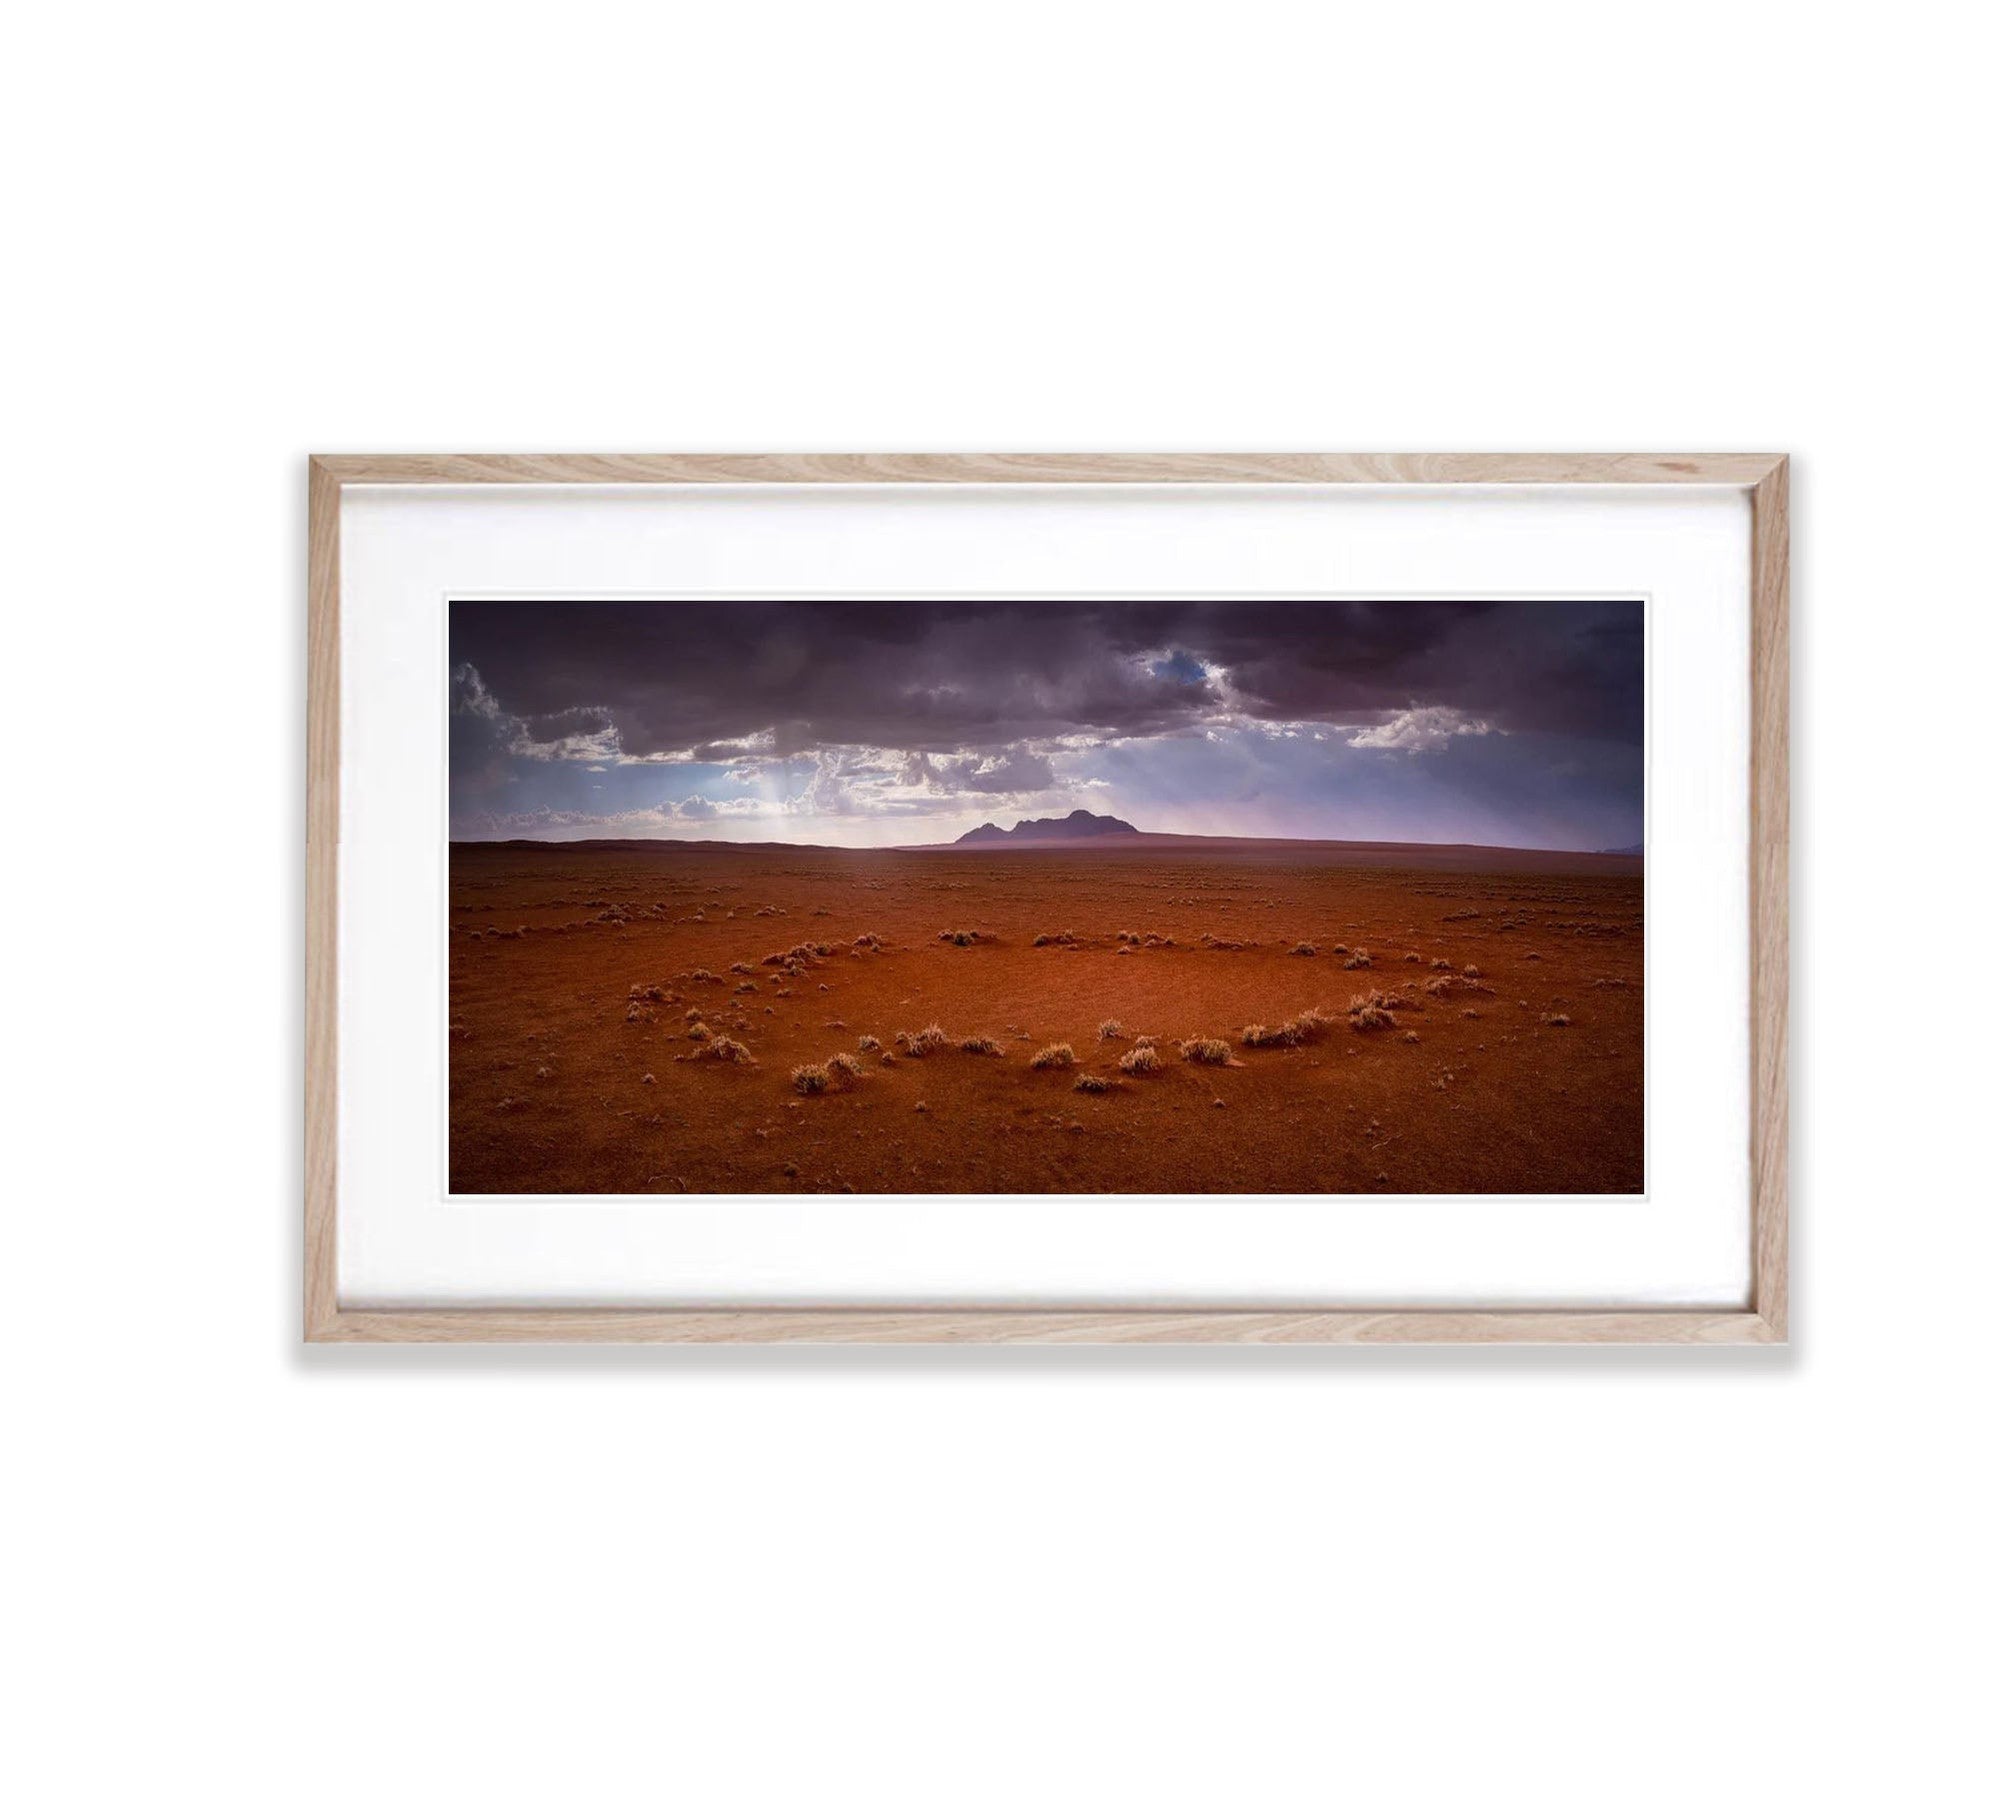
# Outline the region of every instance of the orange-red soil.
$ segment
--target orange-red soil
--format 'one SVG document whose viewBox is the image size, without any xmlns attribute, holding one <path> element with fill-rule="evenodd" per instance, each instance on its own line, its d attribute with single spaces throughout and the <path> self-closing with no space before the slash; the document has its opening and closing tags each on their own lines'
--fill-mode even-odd
<svg viewBox="0 0 1999 1799">
<path fill-rule="evenodd" d="M 451 854 L 450 997 L 451 1176 L 454 1193 L 959 1193 L 1638 1192 L 1643 1186 L 1642 871 L 1634 859 L 1512 851 L 1155 838 L 1104 848 L 900 851 L 673 845 L 454 845 Z M 1331 1021 L 1297 1047 L 1243 1047 L 1245 1025 L 1279 1026 L 1311 1008 Z M 849 1089 L 800 1094 L 792 1069 L 853 1053 L 863 1073 Z M 1389 1028 L 1349 1028 L 1350 995 L 1403 996 Z M 1158 1038 L 1159 1071 L 1125 1075 L 1116 1064 L 1140 1034 Z M 1177 1041 L 1225 1038 L 1235 1066 L 1183 1061 Z M 913 1059 L 894 1040 L 935 1022 L 950 1045 Z M 1071 1044 L 1075 1068 L 1030 1069 L 1037 1047 Z M 722 1034 L 748 1047 L 749 1064 L 696 1054 Z M 784 970 L 764 958 L 814 942 L 830 949 Z M 1434 994 L 1426 984 L 1471 967 L 1476 981 Z M 1004 1056 L 963 1053 L 959 1040 L 991 1036 Z M 1102 1095 L 1074 1090 L 1086 1070 L 1115 1083 Z M 1368 951 L 1373 967 L 1349 972 L 1339 946 Z M 1119 932 L 1172 940 L 1120 951 Z M 1035 935 L 1066 932 L 1077 943 L 1033 948 Z M 1099 1022 L 1115 1019 L 1124 1039 L 1099 1041 Z M 939 940 L 959 930 L 981 933 L 969 947 Z M 895 1058 L 856 1047 L 870 1034 Z"/>
</svg>

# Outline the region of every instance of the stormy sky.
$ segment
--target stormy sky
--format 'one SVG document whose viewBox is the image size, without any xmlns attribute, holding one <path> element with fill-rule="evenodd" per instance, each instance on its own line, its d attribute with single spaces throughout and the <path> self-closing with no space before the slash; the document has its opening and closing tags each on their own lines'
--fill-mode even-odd
<svg viewBox="0 0 1999 1799">
<path fill-rule="evenodd" d="M 455 839 L 665 836 L 861 845 L 945 841 L 978 823 L 1089 808 L 1155 831 L 1608 849 L 1642 839 L 1643 611 L 1640 601 L 1003 600 L 476 600 L 450 602 L 450 826 Z"/>
</svg>

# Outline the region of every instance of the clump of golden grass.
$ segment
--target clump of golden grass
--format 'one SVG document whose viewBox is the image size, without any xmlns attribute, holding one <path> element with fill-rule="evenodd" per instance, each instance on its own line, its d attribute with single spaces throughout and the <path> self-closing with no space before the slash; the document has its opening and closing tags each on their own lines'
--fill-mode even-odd
<svg viewBox="0 0 1999 1799">
<path fill-rule="evenodd" d="M 1403 1032 L 1403 1042 L 1413 1044 L 1420 1042 L 1418 1034 L 1412 1030 Z"/>
<path fill-rule="evenodd" d="M 751 965 L 741 961 L 737 961 L 730 964 L 730 973 L 742 975 L 753 975 L 755 971 Z"/>
<path fill-rule="evenodd" d="M 1536 951 L 1528 951 L 1523 959 L 1530 961 L 1538 961 L 1542 959 L 1540 953 Z"/>
<path fill-rule="evenodd" d="M 1073 947 L 1077 941 L 1072 932 L 1064 930 L 1056 933 L 1038 933 L 1033 939 L 1033 947 L 1059 946 L 1064 947 Z"/>
<path fill-rule="evenodd" d="M 1475 964 L 1468 964 L 1463 972 L 1466 979 L 1475 981 L 1483 978 L 1482 968 Z"/>
<path fill-rule="evenodd" d="M 1276 1027 L 1260 1024 L 1246 1025 L 1239 1036 L 1245 1048 L 1286 1048 L 1317 1040 L 1329 1027 L 1331 1020 L 1315 1009 L 1310 1009 Z"/>
<path fill-rule="evenodd" d="M 1411 951 L 1405 953 L 1402 958 L 1406 962 L 1415 962 L 1419 963 L 1423 960 L 1419 953 Z"/>
<path fill-rule="evenodd" d="M 1156 1048 L 1148 1042 L 1138 1045 L 1121 1057 L 1118 1066 L 1125 1073 L 1134 1075 L 1154 1073 L 1160 1068 L 1160 1060 Z"/>
<path fill-rule="evenodd" d="M 1087 1072 L 1078 1075 L 1073 1085 L 1075 1091 L 1092 1094 L 1102 1094 L 1110 1091 L 1113 1084 L 1101 1076 Z"/>
<path fill-rule="evenodd" d="M 1215 1038 L 1197 1038 L 1183 1041 L 1180 1046 L 1180 1055 L 1188 1062 L 1213 1066 L 1228 1066 L 1233 1058 L 1229 1045 L 1223 1040 Z"/>
<path fill-rule="evenodd" d="M 772 953 L 762 958 L 762 965 L 779 969 L 786 975 L 797 976 L 809 971 L 817 961 L 832 956 L 832 945 L 824 942 L 807 942 L 795 945 L 786 950 Z"/>
<path fill-rule="evenodd" d="M 1342 965 L 1348 971 L 1371 969 L 1374 963 L 1369 952 L 1363 948 L 1355 948 L 1348 955 Z"/>
<path fill-rule="evenodd" d="M 1342 956 L 1344 956 L 1350 953 L 1348 945 L 1342 942 L 1333 945 L 1333 953 Z"/>
<path fill-rule="evenodd" d="M 1568 1027 L 1572 1022 L 1568 1014 L 1556 1012 L 1543 1014 L 1540 1021 L 1545 1025 L 1557 1027 Z"/>
<path fill-rule="evenodd" d="M 1030 1059 L 1030 1067 L 1037 1070 L 1051 1068 L 1067 1068 L 1073 1066 L 1076 1058 L 1070 1044 L 1064 1042 L 1045 1046 L 1036 1051 Z"/>
<path fill-rule="evenodd" d="M 857 1049 L 862 1052 L 870 1052 L 879 1050 L 880 1046 L 879 1040 L 871 1034 L 862 1036 L 858 1042 Z"/>
<path fill-rule="evenodd" d="M 1292 947 L 1289 953 L 1295 956 L 1315 957 L 1318 953 L 1316 945 L 1309 941 L 1300 941 Z"/>
<path fill-rule="evenodd" d="M 825 1065 L 827 1075 L 832 1084 L 844 1090 L 859 1081 L 862 1072 L 861 1067 L 855 1056 L 842 1052 L 829 1057 Z"/>
<path fill-rule="evenodd" d="M 940 941 L 964 948 L 982 941 L 990 941 L 989 936 L 975 929 L 947 929 L 939 932 L 938 937 Z"/>
<path fill-rule="evenodd" d="M 896 1042 L 910 1058 L 919 1059 L 933 1050 L 944 1047 L 949 1042 L 948 1035 L 939 1024 L 932 1023 L 916 1033 L 897 1032 Z"/>
<path fill-rule="evenodd" d="M 959 1047 L 962 1052 L 969 1054 L 1003 1057 L 1005 1052 L 995 1039 L 987 1035 L 975 1034 L 967 1036 L 960 1040 Z"/>
<path fill-rule="evenodd" d="M 753 1062 L 754 1058 L 746 1045 L 725 1035 L 717 1035 L 695 1054 L 699 1056 L 726 1062 L 744 1064 Z"/>
<path fill-rule="evenodd" d="M 1100 1041 L 1108 1041 L 1120 1038 L 1124 1035 L 1124 1028 L 1118 1020 L 1105 1020 L 1097 1027 L 1097 1036 Z"/>
<path fill-rule="evenodd" d="M 894 1052 L 889 1050 L 882 1050 L 879 1059 L 880 1064 L 885 1067 L 894 1066 L 896 1059 Z"/>
<path fill-rule="evenodd" d="M 723 978 L 703 967 L 682 971 L 674 976 L 674 980 L 692 983 L 705 983 L 722 984 Z"/>
<path fill-rule="evenodd" d="M 1433 970 L 1440 971 L 1450 971 L 1454 965 L 1447 959 L 1441 958 L 1433 958 L 1430 965 Z"/>
<path fill-rule="evenodd" d="M 689 1028 L 686 1034 L 689 1038 L 697 1041 L 707 1039 L 711 1034 L 709 1028 L 697 1019 Z"/>
<path fill-rule="evenodd" d="M 854 940 L 853 948 L 880 951 L 884 946 L 884 940 L 875 932 L 864 932 Z"/>
<path fill-rule="evenodd" d="M 652 984 L 633 984 L 629 990 L 628 999 L 631 1003 L 658 1003 L 664 1001 L 666 996 L 663 987 L 653 982 Z"/>
<path fill-rule="evenodd" d="M 1348 1024 L 1356 1030 L 1381 1029 L 1391 1028 L 1394 1022 L 1392 1015 L 1393 1006 L 1391 998 L 1376 990 L 1365 994 L 1351 995 L 1348 1002 Z"/>
<path fill-rule="evenodd" d="M 799 1093 L 809 1095 L 823 1093 L 829 1087 L 829 1078 L 825 1066 L 817 1064 L 808 1064 L 795 1067 L 791 1073 L 791 1083 Z"/>
</svg>

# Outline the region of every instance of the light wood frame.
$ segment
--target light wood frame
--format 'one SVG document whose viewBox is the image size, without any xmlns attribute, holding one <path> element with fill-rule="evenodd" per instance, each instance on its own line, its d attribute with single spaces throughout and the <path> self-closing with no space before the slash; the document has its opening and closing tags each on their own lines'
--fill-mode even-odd
<svg viewBox="0 0 1999 1799">
<path fill-rule="evenodd" d="M 1789 458 L 1780 454 L 1220 454 L 505 455 L 315 456 L 309 466 L 307 824 L 304 1149 L 304 1335 L 309 1342 L 879 1343 L 1620 1343 L 1780 1344 L 1788 1341 L 1788 940 Z M 1750 1061 L 1751 1300 L 1744 1310 L 911 1309 L 907 1308 L 606 1309 L 344 1309 L 338 1304 L 336 1259 L 337 893 L 339 843 L 340 503 L 348 486 L 450 483 L 1058 483 L 1709 484 L 1745 489 L 1752 508 L 1751 628 Z"/>
</svg>

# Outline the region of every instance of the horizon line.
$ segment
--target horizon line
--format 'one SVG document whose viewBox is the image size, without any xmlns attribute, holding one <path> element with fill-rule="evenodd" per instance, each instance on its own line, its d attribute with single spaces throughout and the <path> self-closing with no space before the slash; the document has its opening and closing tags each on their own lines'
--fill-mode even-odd
<svg viewBox="0 0 1999 1799">
<path fill-rule="evenodd" d="M 1297 837 L 1242 833 L 1149 832 L 1137 830 L 1085 837 L 1008 840 L 1005 844 L 965 844 L 963 838 L 900 843 L 844 844 L 775 838 L 739 839 L 675 836 L 592 836 L 569 838 L 508 837 L 502 838 L 447 838 L 448 847 L 578 847 L 592 845 L 749 848 L 807 848 L 859 853 L 891 851 L 969 849 L 1066 850 L 1132 842 L 1132 838 L 1197 843 L 1263 843 L 1365 848 L 1502 850 L 1517 853 L 1572 855 L 1643 856 L 1644 844 L 1603 848 L 1575 848 L 1449 840 Z"/>
</svg>

